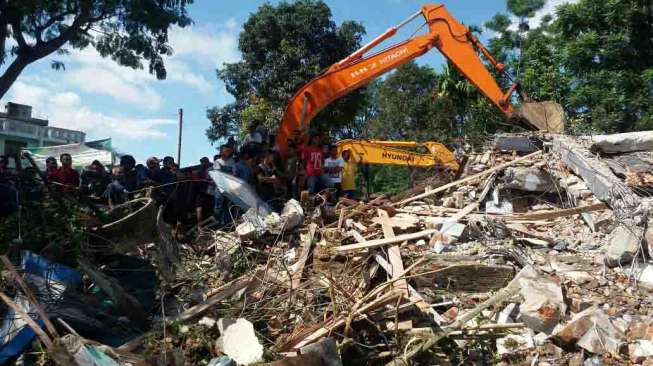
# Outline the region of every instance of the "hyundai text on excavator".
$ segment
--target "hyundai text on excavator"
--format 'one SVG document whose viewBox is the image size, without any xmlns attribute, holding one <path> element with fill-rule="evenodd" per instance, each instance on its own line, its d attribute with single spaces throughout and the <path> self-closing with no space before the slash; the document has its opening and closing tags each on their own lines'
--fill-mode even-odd
<svg viewBox="0 0 653 366">
<path fill-rule="evenodd" d="M 530 103 L 527 97 L 519 92 L 519 82 L 511 78 L 507 73 L 504 65 L 496 61 L 489 52 L 471 32 L 468 28 L 456 20 L 442 4 L 428 4 L 422 6 L 421 10 L 387 31 L 342 60 L 332 65 L 324 72 L 302 87 L 291 99 L 284 113 L 276 139 L 277 148 L 282 156 L 286 156 L 288 142 L 292 140 L 298 143 L 305 143 L 310 122 L 328 104 L 352 91 L 365 85 L 374 79 L 426 53 L 433 48 L 438 49 L 455 67 L 468 80 L 500 110 L 507 118 L 521 120 L 538 130 L 560 133 L 564 130 L 564 114 L 561 106 L 554 102 Z M 396 34 L 398 30 L 421 15 L 424 17 L 429 30 L 426 34 L 418 35 L 369 55 L 364 55 L 382 42 Z M 481 60 L 479 53 L 500 73 L 509 77 L 514 83 L 504 92 Z M 519 93 L 524 102 L 518 110 L 513 109 L 512 102 L 514 92 Z"/>
<path fill-rule="evenodd" d="M 337 146 L 340 156 L 342 151 L 349 150 L 353 161 L 364 164 L 374 164 L 395 165 L 415 167 L 439 167 L 448 169 L 455 172 L 459 169 L 459 165 L 454 154 L 441 143 L 428 141 L 427 142 L 397 141 L 363 140 L 347 140 L 338 141 Z M 424 153 L 408 149 L 415 149 L 421 148 L 427 151 Z"/>
</svg>

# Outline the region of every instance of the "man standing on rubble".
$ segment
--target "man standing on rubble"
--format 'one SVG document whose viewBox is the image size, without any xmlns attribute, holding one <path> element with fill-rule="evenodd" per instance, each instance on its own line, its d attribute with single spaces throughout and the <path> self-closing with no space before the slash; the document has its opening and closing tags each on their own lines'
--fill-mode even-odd
<svg viewBox="0 0 653 366">
<path fill-rule="evenodd" d="M 353 160 L 351 150 L 347 149 L 342 152 L 342 159 L 344 162 L 342 173 L 342 178 L 341 185 L 342 195 L 350 199 L 354 199 L 356 196 L 356 178 L 358 165 L 356 164 L 359 163 Z"/>
<path fill-rule="evenodd" d="M 345 163 L 343 159 L 338 156 L 338 151 L 336 145 L 329 146 L 329 157 L 325 159 L 325 163 L 324 164 L 326 173 L 327 173 L 333 187 L 336 188 L 336 201 L 341 194 L 342 171 Z"/>
<path fill-rule="evenodd" d="M 330 179 L 324 174 L 323 165 L 323 152 L 321 146 L 321 138 L 319 134 L 313 134 L 310 139 L 308 146 L 300 146 L 299 150 L 301 159 L 305 168 L 307 188 L 310 194 L 316 194 L 320 189 L 331 188 L 332 186 Z"/>
</svg>

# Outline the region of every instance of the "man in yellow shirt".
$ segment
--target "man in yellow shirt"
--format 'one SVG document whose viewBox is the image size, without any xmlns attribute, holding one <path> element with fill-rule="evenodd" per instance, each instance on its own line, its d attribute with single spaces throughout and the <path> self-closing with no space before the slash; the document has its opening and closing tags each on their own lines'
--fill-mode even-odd
<svg viewBox="0 0 653 366">
<path fill-rule="evenodd" d="M 358 162 L 353 161 L 351 156 L 351 152 L 348 148 L 347 150 L 342 151 L 342 158 L 344 161 L 344 165 L 342 169 L 342 178 L 341 182 L 342 196 L 352 199 L 356 197 L 357 193 L 356 186 L 356 180 L 357 168 Z"/>
</svg>

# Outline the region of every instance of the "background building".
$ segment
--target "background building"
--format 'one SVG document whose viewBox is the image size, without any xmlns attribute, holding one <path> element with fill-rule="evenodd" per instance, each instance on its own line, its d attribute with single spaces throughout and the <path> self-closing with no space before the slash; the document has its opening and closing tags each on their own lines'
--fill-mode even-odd
<svg viewBox="0 0 653 366">
<path fill-rule="evenodd" d="M 85 141 L 85 134 L 84 132 L 48 126 L 48 120 L 35 118 L 32 118 L 32 108 L 31 106 L 8 102 L 5 107 L 5 112 L 0 112 L 0 153 L 9 156 L 13 156 L 20 153 L 21 149 L 57 145 L 76 143 L 80 143 Z"/>
</svg>

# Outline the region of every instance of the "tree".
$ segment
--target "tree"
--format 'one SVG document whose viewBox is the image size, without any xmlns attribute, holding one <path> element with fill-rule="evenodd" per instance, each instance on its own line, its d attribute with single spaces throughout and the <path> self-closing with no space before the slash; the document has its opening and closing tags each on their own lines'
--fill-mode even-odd
<svg viewBox="0 0 653 366">
<path fill-rule="evenodd" d="M 47 0 L 0 0 L 0 65 L 9 62 L 8 66 L 0 77 L 0 98 L 4 95 L 26 67 L 32 63 L 56 52 L 63 54 L 68 52 L 65 45 L 79 50 L 92 45 L 103 57 L 110 57 L 120 65 L 141 69 L 143 60 L 149 62 L 149 71 L 161 79 L 165 78 L 166 72 L 162 56 L 171 54 L 172 50 L 168 44 L 168 30 L 173 24 L 182 27 L 189 25 L 191 21 L 186 12 L 186 7 L 193 0 Z M 65 67 L 60 61 L 52 61 L 52 68 L 59 69 Z"/>
<path fill-rule="evenodd" d="M 439 89 L 439 76 L 430 66 L 420 66 L 411 61 L 395 70 L 380 85 L 378 93 L 378 117 L 370 123 L 368 130 L 373 137 L 394 140 L 410 140 L 421 141 L 429 139 L 447 140 L 452 134 L 451 125 L 453 118 L 452 109 L 447 100 L 438 97 Z"/>
<path fill-rule="evenodd" d="M 653 17 L 649 2 L 634 0 L 613 1 L 609 0 L 581 0 L 574 4 L 565 4 L 557 7 L 555 19 L 550 16 L 543 18 L 539 26 L 516 35 L 505 22 L 506 16 L 498 15 L 485 25 L 498 34 L 489 43 L 491 51 L 522 81 L 522 89 L 536 100 L 555 100 L 562 104 L 570 118 L 570 129 L 576 132 L 592 131 L 610 133 L 653 128 L 653 78 Z"/>
<path fill-rule="evenodd" d="M 297 90 L 329 66 L 345 57 L 358 48 L 365 31 L 359 23 L 348 21 L 338 25 L 331 19 L 332 15 L 328 6 L 320 0 L 299 0 L 291 3 L 282 2 L 277 5 L 263 4 L 247 20 L 239 37 L 239 49 L 242 54 L 242 61 L 226 64 L 217 71 L 218 78 L 224 81 L 228 92 L 236 99 L 229 105 L 208 109 L 207 115 L 213 125 L 206 132 L 210 140 L 215 141 L 226 135 L 244 131 L 250 123 L 262 123 L 272 130 L 277 128 L 287 103 Z M 318 115 L 312 123 L 313 128 L 334 133 L 351 123 L 357 114 L 364 95 L 359 90 L 335 102 Z"/>
</svg>

